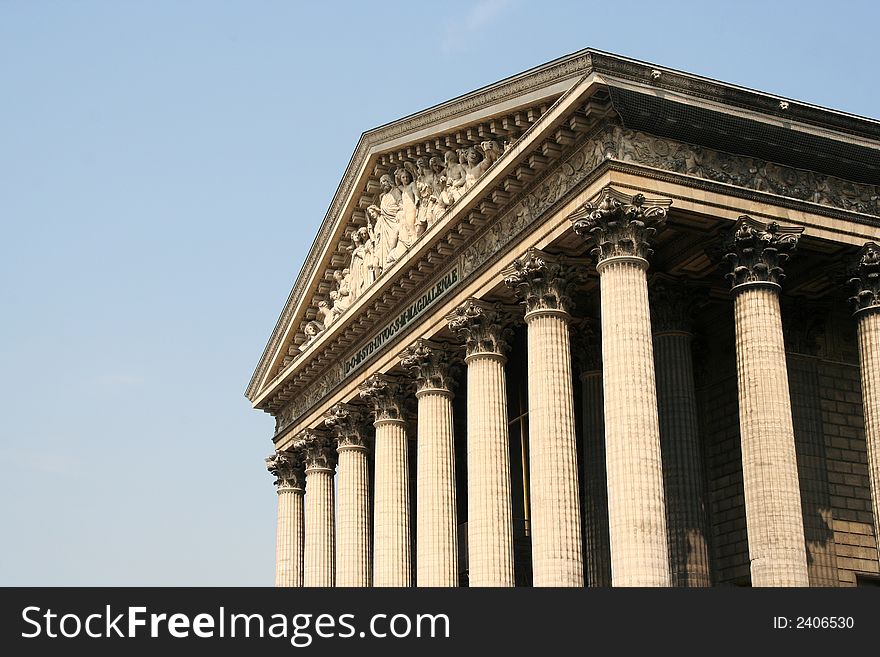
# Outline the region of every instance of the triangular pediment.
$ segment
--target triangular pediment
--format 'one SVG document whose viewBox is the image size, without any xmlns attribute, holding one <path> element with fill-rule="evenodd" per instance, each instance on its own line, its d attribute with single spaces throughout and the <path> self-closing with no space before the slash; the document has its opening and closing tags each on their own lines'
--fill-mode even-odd
<svg viewBox="0 0 880 657">
<path fill-rule="evenodd" d="M 585 51 L 363 134 L 246 393 L 255 405 L 276 414 L 292 398 L 308 397 L 319 388 L 312 385 L 371 330 L 379 329 L 401 300 L 460 256 L 466 270 L 471 256 L 483 259 L 500 225 L 518 228 L 547 211 L 562 194 L 602 165 L 653 170 L 649 175 L 687 177 L 699 185 L 731 185 L 862 214 L 880 214 L 875 168 L 880 172 L 880 123 L 807 106 L 784 107 L 769 96 L 593 51 Z M 834 176 L 847 175 L 847 162 L 864 160 L 863 182 L 853 185 Z M 774 135 L 776 163 L 765 161 L 755 135 Z M 826 154 L 809 170 L 796 168 L 806 147 Z M 326 383 L 339 377 L 322 376 Z"/>
<path fill-rule="evenodd" d="M 483 201 L 482 211 L 496 209 L 535 177 L 566 148 L 591 123 L 583 113 L 571 126 L 545 120 L 549 111 L 578 86 L 586 89 L 583 72 L 588 67 L 586 58 L 551 71 L 539 70 L 523 81 L 520 76 L 504 83 L 504 88 L 488 88 L 429 111 L 437 114 L 433 121 L 420 114 L 363 135 L 349 167 L 247 391 L 253 401 L 308 351 L 311 344 L 342 320 L 344 315 L 402 260 L 437 225 L 472 202 L 495 176 L 510 177 L 510 164 L 516 160 L 515 179 Z M 593 122 L 610 109 L 607 97 L 595 100 Z M 474 221 L 460 229 L 462 238 L 479 225 L 481 208 L 477 206 Z M 537 150 L 522 158 L 524 138 Z M 451 255 L 455 245 L 440 247 L 440 256 Z M 358 268 L 351 263 L 363 263 L 364 256 L 372 259 L 371 266 Z M 364 249 L 362 237 L 372 242 L 373 249 Z M 548 141 L 541 136 L 548 130 L 555 132 Z"/>
</svg>

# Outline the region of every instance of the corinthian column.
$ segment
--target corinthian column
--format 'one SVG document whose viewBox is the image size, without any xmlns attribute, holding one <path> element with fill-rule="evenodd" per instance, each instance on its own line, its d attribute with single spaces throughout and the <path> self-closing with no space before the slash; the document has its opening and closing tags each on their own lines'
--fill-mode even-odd
<svg viewBox="0 0 880 657">
<path fill-rule="evenodd" d="M 305 505 L 304 578 L 304 587 L 334 587 L 334 471 L 336 463 L 336 452 L 328 436 L 322 432 L 306 430 L 294 446 L 304 457 L 306 488 Z"/>
<path fill-rule="evenodd" d="M 742 216 L 733 231 L 727 256 L 733 271 L 727 275 L 733 287 L 741 443 L 742 447 L 744 496 L 751 568 L 752 586 L 809 586 L 805 542 L 787 369 L 779 300 L 779 293 L 784 276 L 782 267 L 796 247 L 802 228 L 781 228 L 775 222 L 766 225 Z"/>
<path fill-rule="evenodd" d="M 376 373 L 360 386 L 360 396 L 373 406 L 375 434 L 374 460 L 375 464 L 373 581 L 375 587 L 408 587 L 412 585 L 411 564 L 409 489 L 409 475 L 406 428 L 402 407 L 403 401 L 403 387 L 396 378 Z"/>
<path fill-rule="evenodd" d="M 504 368 L 510 333 L 509 324 L 511 317 L 500 305 L 470 299 L 447 317 L 449 327 L 463 339 L 466 347 L 467 385 L 468 547 L 469 585 L 475 587 L 511 587 L 515 585 L 514 574 L 512 516 L 506 382 Z"/>
<path fill-rule="evenodd" d="M 297 454 L 279 451 L 266 459 L 267 468 L 276 478 L 275 482 L 278 496 L 278 508 L 276 538 L 276 566 L 275 587 L 303 587 L 303 499 L 305 486 L 303 464 Z"/>
<path fill-rule="evenodd" d="M 585 560 L 585 579 L 589 587 L 611 587 L 611 566 L 607 492 L 601 351 L 601 338 L 597 320 L 585 321 L 575 334 L 576 354 L 579 364 L 582 393 L 584 471 Z"/>
<path fill-rule="evenodd" d="M 454 587 L 458 585 L 458 541 L 457 537 L 453 417 L 449 351 L 442 345 L 419 339 L 400 355 L 403 366 L 412 372 L 416 385 L 416 397 L 418 401 L 417 436 L 418 444 L 416 504 L 417 510 L 416 528 L 417 572 L 417 587 Z"/>
<path fill-rule="evenodd" d="M 594 240 L 600 280 L 604 408 L 612 571 L 612 585 L 617 586 L 669 586 L 670 580 L 654 362 L 646 274 L 650 252 L 649 241 L 666 216 L 670 200 L 648 200 L 640 194 L 632 197 L 606 187 L 595 205 L 589 203 L 571 216 L 575 233 Z"/>
<path fill-rule="evenodd" d="M 583 564 L 580 509 L 578 487 L 577 451 L 574 418 L 569 324 L 570 319 L 568 290 L 574 280 L 572 269 L 556 257 L 535 249 L 531 249 L 502 273 L 506 284 L 513 289 L 525 305 L 525 322 L 527 326 L 530 480 L 533 586 L 583 586 Z"/>
<path fill-rule="evenodd" d="M 369 475 L 367 439 L 363 417 L 358 409 L 345 403 L 338 403 L 325 414 L 325 424 L 334 432 L 337 443 L 338 461 L 336 534 L 336 587 L 369 587 L 371 583 L 371 535 L 369 493 Z"/>
<path fill-rule="evenodd" d="M 880 246 L 869 241 L 861 250 L 855 277 L 849 282 L 855 286 L 856 293 L 851 299 L 854 309 L 854 316 L 858 323 L 858 337 L 860 361 L 860 371 L 870 484 L 872 495 L 875 527 L 880 527 Z"/>
<path fill-rule="evenodd" d="M 657 392 L 668 529 L 672 585 L 680 587 L 702 587 L 711 585 L 707 537 L 708 525 L 706 510 L 707 494 L 703 469 L 693 368 L 691 320 L 695 294 L 680 284 L 660 280 L 654 282 L 651 291 Z"/>
</svg>

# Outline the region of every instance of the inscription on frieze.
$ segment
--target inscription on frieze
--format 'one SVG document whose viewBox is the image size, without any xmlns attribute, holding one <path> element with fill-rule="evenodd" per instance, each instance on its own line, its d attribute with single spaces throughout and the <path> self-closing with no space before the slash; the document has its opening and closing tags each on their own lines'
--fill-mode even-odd
<svg viewBox="0 0 880 657">
<path fill-rule="evenodd" d="M 421 295 L 391 321 L 386 325 L 342 363 L 342 377 L 346 377 L 369 361 L 371 357 L 421 315 L 458 284 L 461 278 L 457 264 L 440 278 L 437 283 Z"/>
</svg>

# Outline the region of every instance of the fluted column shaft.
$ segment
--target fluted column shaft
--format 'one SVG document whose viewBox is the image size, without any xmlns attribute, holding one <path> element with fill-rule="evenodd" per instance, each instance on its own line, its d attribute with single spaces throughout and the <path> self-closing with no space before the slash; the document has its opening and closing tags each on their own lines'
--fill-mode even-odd
<svg viewBox="0 0 880 657">
<path fill-rule="evenodd" d="M 278 497 L 276 539 L 276 564 L 275 587 L 303 587 L 304 564 L 304 516 L 303 501 L 305 482 L 302 454 L 295 451 L 277 451 L 266 459 L 267 470 L 275 477 Z"/>
<path fill-rule="evenodd" d="M 333 472 L 331 468 L 316 466 L 305 468 L 306 484 L 305 507 L 304 587 L 334 587 L 334 495 Z"/>
<path fill-rule="evenodd" d="M 418 411 L 417 508 L 417 585 L 421 587 L 454 587 L 458 585 L 458 541 L 456 515 L 455 472 L 452 396 L 449 390 L 434 388 L 425 388 L 417 392 Z"/>
<path fill-rule="evenodd" d="M 669 540 L 671 574 L 673 587 L 698 587 L 711 586 L 707 535 L 706 499 L 693 368 L 692 346 L 693 336 L 687 330 L 655 332 L 654 339 L 658 404 Z"/>
<path fill-rule="evenodd" d="M 528 372 L 530 484 L 533 578 L 534 586 L 583 586 L 583 565 L 576 440 L 574 421 L 570 342 L 568 313 L 562 310 L 545 309 L 527 312 Z"/>
<path fill-rule="evenodd" d="M 642 194 L 630 195 L 606 186 L 594 202 L 588 203 L 570 215 L 574 231 L 592 243 L 600 281 L 603 384 L 609 526 L 611 545 L 612 585 L 617 586 L 669 586 L 670 578 L 654 360 L 646 274 L 653 236 L 663 226 L 672 199 L 648 199 Z"/>
<path fill-rule="evenodd" d="M 607 492 L 606 459 L 605 451 L 603 385 L 601 370 L 590 370 L 581 374 L 584 439 L 584 484 L 586 564 L 586 574 L 587 585 L 591 587 L 611 587 L 611 566 Z"/>
<path fill-rule="evenodd" d="M 858 337 L 860 361 L 860 371 L 870 485 L 872 496 L 875 526 L 880 526 L 880 307 L 871 312 L 862 313 L 858 321 Z"/>
<path fill-rule="evenodd" d="M 743 285 L 735 289 L 735 315 L 737 370 L 745 504 L 753 586 L 808 586 L 805 543 L 790 397 L 777 285 Z"/>
<path fill-rule="evenodd" d="M 336 575 L 336 587 L 371 587 L 371 532 L 370 519 L 368 450 L 364 445 L 350 445 L 339 446 L 336 557 L 337 570 Z"/>
<path fill-rule="evenodd" d="M 506 382 L 504 369 L 505 357 L 497 353 L 475 353 L 467 356 L 467 457 L 468 479 L 468 555 L 469 585 L 473 587 L 514 587 L 513 539 Z"/>
<path fill-rule="evenodd" d="M 303 499 L 304 491 L 300 488 L 295 488 L 287 486 L 280 486 L 277 491 L 278 499 L 276 541 L 276 564 L 275 587 L 303 587 L 303 544 L 304 536 Z"/>
<path fill-rule="evenodd" d="M 653 352 L 646 274 L 647 262 L 641 257 L 619 256 L 605 259 L 597 266 L 600 276 L 606 455 L 608 486 L 609 523 L 611 543 L 612 581 L 614 586 L 670 586 L 670 580 L 661 453 Z"/>
<path fill-rule="evenodd" d="M 875 527 L 880 527 L 880 308 L 875 308 L 870 312 L 862 312 L 858 319 L 858 339 L 860 363 L 860 373 L 870 485 L 875 523 Z"/>
<path fill-rule="evenodd" d="M 408 447 L 405 422 L 400 419 L 380 419 L 375 422 L 376 433 L 375 442 L 374 548 L 373 579 L 375 587 L 408 587 L 412 585 L 411 569 Z"/>
<path fill-rule="evenodd" d="M 875 535 L 880 535 L 880 245 L 868 241 L 860 251 L 856 270 L 850 284 L 855 286 L 855 295 L 850 298 L 857 320 L 862 397 L 869 476 L 873 505 Z"/>
</svg>

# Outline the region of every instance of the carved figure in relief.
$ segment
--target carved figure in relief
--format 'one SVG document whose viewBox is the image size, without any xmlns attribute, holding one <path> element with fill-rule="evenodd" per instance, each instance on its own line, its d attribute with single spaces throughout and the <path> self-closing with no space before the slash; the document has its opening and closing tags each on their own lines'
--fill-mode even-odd
<svg viewBox="0 0 880 657">
<path fill-rule="evenodd" d="M 444 153 L 445 167 L 445 175 L 440 179 L 443 183 L 443 190 L 440 199 L 443 204 L 448 207 L 457 201 L 463 193 L 463 189 L 465 182 L 465 168 L 458 162 L 459 157 L 456 151 L 451 150 Z"/>
<path fill-rule="evenodd" d="M 349 276 L 350 272 L 348 268 L 334 271 L 333 276 L 337 284 L 336 294 L 335 299 L 332 292 L 330 297 L 334 300 L 333 308 L 340 315 L 349 308 L 352 302 L 350 297 Z"/>
<path fill-rule="evenodd" d="M 364 284 L 362 292 L 378 278 L 378 273 L 375 254 L 375 236 L 370 226 L 366 227 L 361 227 L 358 231 L 360 237 L 364 248 Z"/>
<path fill-rule="evenodd" d="M 416 160 L 416 187 L 418 207 L 418 213 L 416 217 L 416 238 L 420 237 L 437 218 L 442 211 L 438 214 L 438 209 L 440 189 L 440 177 L 443 173 L 443 163 L 438 157 L 433 157 L 429 160 L 425 157 L 421 157 Z"/>
<path fill-rule="evenodd" d="M 446 210 L 447 206 L 442 199 L 446 178 L 444 161 L 441 157 L 435 156 L 430 159 L 430 167 L 432 174 L 432 192 L 428 198 L 427 225 L 430 226 L 438 220 Z"/>
<path fill-rule="evenodd" d="M 384 257 L 382 236 L 380 228 L 381 209 L 375 205 L 370 205 L 366 211 L 368 219 L 368 228 L 370 232 L 372 248 L 372 261 L 374 276 L 374 280 L 381 274 L 384 262 Z"/>
<path fill-rule="evenodd" d="M 416 231 L 417 215 L 418 211 L 417 204 L 418 196 L 413 174 L 406 165 L 395 170 L 395 179 L 397 183 L 398 199 L 398 210 L 399 238 L 397 247 L 395 251 L 395 261 L 414 243 L 417 236 Z"/>
<path fill-rule="evenodd" d="M 383 271 L 394 261 L 400 235 L 399 214 L 401 207 L 399 190 L 394 186 L 394 181 L 390 175 L 384 174 L 380 179 L 380 196 L 375 229 L 377 237 L 377 244 L 376 251 L 379 265 Z"/>
<path fill-rule="evenodd" d="M 475 185 L 478 179 L 483 175 L 490 165 L 476 147 L 470 147 L 465 150 L 465 161 L 464 165 L 465 171 L 465 179 L 464 190 L 466 191 Z"/>
<path fill-rule="evenodd" d="M 310 321 L 304 326 L 303 331 L 306 337 L 305 341 L 299 348 L 300 351 L 305 351 L 308 347 L 318 336 L 324 330 L 324 326 L 320 322 L 314 321 Z"/>
<path fill-rule="evenodd" d="M 325 328 L 329 328 L 338 316 L 328 302 L 323 300 L 318 303 L 318 312 L 321 317 L 321 322 Z"/>
<path fill-rule="evenodd" d="M 351 259 L 349 267 L 350 273 L 350 280 L 349 284 L 351 301 L 354 302 L 363 292 L 367 284 L 368 276 L 368 272 L 366 258 L 366 249 L 364 245 L 364 238 L 369 236 L 360 232 L 366 229 L 360 229 L 351 234 L 352 244 L 349 248 L 351 252 Z"/>
</svg>

